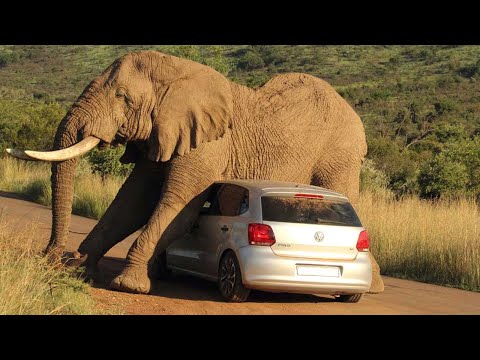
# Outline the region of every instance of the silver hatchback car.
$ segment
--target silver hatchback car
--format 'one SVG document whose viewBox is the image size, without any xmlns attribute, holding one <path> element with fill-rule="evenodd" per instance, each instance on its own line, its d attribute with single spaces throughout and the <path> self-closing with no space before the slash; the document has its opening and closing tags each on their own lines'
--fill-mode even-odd
<svg viewBox="0 0 480 360">
<path fill-rule="evenodd" d="M 370 288 L 372 269 L 368 254 L 369 238 L 352 206 L 344 195 L 322 188 L 308 185 L 254 180 L 235 180 L 218 182 L 211 186 L 199 217 L 191 231 L 171 244 L 163 255 L 162 267 L 167 271 L 174 270 L 217 282 L 222 295 L 228 302 L 244 302 L 252 289 L 273 292 L 286 292 L 312 294 L 329 294 L 344 302 L 358 302 Z"/>
</svg>

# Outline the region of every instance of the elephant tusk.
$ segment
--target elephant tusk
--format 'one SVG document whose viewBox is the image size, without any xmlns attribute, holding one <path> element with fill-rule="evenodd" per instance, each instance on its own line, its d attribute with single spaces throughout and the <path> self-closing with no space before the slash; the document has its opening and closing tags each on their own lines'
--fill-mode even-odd
<svg viewBox="0 0 480 360">
<path fill-rule="evenodd" d="M 13 157 L 24 160 L 35 161 L 37 160 L 33 158 L 32 158 L 26 154 L 25 155 L 25 151 L 8 148 L 5 151 L 10 155 Z"/>
<path fill-rule="evenodd" d="M 72 146 L 60 150 L 44 152 L 27 150 L 23 151 L 12 149 L 7 149 L 8 153 L 13 156 L 22 159 L 27 160 L 56 161 L 62 161 L 69 160 L 73 158 L 78 157 L 86 153 L 99 144 L 100 139 L 90 136 Z"/>
</svg>

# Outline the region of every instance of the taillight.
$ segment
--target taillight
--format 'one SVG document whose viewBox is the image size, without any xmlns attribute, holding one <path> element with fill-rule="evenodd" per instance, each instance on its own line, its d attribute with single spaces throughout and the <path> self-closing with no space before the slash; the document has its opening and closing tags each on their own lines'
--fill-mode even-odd
<svg viewBox="0 0 480 360">
<path fill-rule="evenodd" d="M 365 252 L 369 250 L 369 236 L 367 231 L 365 230 L 364 230 L 360 232 L 357 242 L 356 247 L 359 252 Z"/>
<path fill-rule="evenodd" d="M 269 225 L 262 224 L 258 224 L 254 223 L 255 224 L 249 224 L 248 228 L 248 232 L 249 244 L 252 245 L 266 246 L 270 246 L 274 245 L 276 241 L 275 236 L 272 229 Z"/>
</svg>

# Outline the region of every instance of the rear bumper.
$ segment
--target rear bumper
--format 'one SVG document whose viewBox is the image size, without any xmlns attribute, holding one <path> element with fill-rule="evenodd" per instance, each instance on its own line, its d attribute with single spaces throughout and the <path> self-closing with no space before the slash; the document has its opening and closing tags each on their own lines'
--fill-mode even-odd
<svg viewBox="0 0 480 360">
<path fill-rule="evenodd" d="M 275 292 L 285 292 L 315 294 L 332 294 L 332 295 L 365 293 L 369 290 L 371 283 L 372 269 L 368 253 L 359 253 L 355 260 L 348 261 L 342 260 L 319 260 L 283 257 L 275 255 L 270 247 L 245 246 L 237 250 L 237 254 L 241 269 L 244 286 L 253 289 Z M 335 277 L 297 275 L 297 265 L 310 265 L 331 266 L 340 267 L 340 277 Z"/>
</svg>

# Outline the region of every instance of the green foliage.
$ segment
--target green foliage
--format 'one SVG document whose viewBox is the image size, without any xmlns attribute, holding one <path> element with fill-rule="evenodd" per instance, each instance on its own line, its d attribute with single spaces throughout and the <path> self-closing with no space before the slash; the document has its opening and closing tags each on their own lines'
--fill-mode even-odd
<svg viewBox="0 0 480 360">
<path fill-rule="evenodd" d="M 202 61 L 200 46 L 194 45 L 180 45 L 176 46 L 173 46 L 169 47 L 168 52 L 172 55 L 190 60 L 200 62 Z"/>
<path fill-rule="evenodd" d="M 457 72 L 460 75 L 467 78 L 471 78 L 480 74 L 480 60 L 475 63 L 459 68 Z"/>
<path fill-rule="evenodd" d="M 9 64 L 11 64 L 16 63 L 19 59 L 18 53 L 17 52 L 9 51 L 5 51 L 4 49 L 0 49 L 0 69 L 1 69 L 5 67 Z"/>
<path fill-rule="evenodd" d="M 170 54 L 179 57 L 202 63 L 213 68 L 224 75 L 228 75 L 233 68 L 234 65 L 232 60 L 223 56 L 224 48 L 225 47 L 216 45 L 212 46 L 184 45 L 178 46 L 170 46 L 167 51 Z"/>
<path fill-rule="evenodd" d="M 92 171 L 99 174 L 103 177 L 110 175 L 122 177 L 126 177 L 130 172 L 133 168 L 133 164 L 124 164 L 120 163 L 119 159 L 123 154 L 125 149 L 122 145 L 117 147 L 112 147 L 100 150 L 95 148 L 86 155 Z"/>
<path fill-rule="evenodd" d="M 366 190 L 374 192 L 386 190 L 389 184 L 389 180 L 386 174 L 382 171 L 377 168 L 373 160 L 366 159 L 362 165 L 360 176 L 360 187 L 361 191 L 366 191 Z"/>
<path fill-rule="evenodd" d="M 422 197 L 435 197 L 455 195 L 461 193 L 472 193 L 478 196 L 480 193 L 480 136 L 473 139 L 469 139 L 448 143 L 442 151 L 435 156 L 423 166 L 419 178 L 419 183 Z"/>
<path fill-rule="evenodd" d="M 35 101 L 28 102 L 24 101 L 0 100 L 0 151 L 8 147 L 39 149 L 40 150 L 48 150 L 52 148 L 54 138 L 57 126 L 64 115 L 66 111 L 64 107 L 58 103 L 46 103 Z"/>
<path fill-rule="evenodd" d="M 250 50 L 246 52 L 245 53 L 238 61 L 237 67 L 243 70 L 247 70 L 247 71 L 256 69 L 263 68 L 265 65 L 264 61 L 262 57 L 258 52 L 251 50 Z"/>
<path fill-rule="evenodd" d="M 210 55 L 204 59 L 203 63 L 213 68 L 219 72 L 226 76 L 230 73 L 235 66 L 235 62 L 233 59 L 225 57 L 223 54 L 225 50 L 223 46 L 210 46 L 205 49 Z"/>
<path fill-rule="evenodd" d="M 443 144 L 462 141 L 468 138 L 468 133 L 463 125 L 457 125 L 450 123 L 440 123 L 438 127 L 435 130 L 435 136 L 439 144 Z"/>
</svg>

